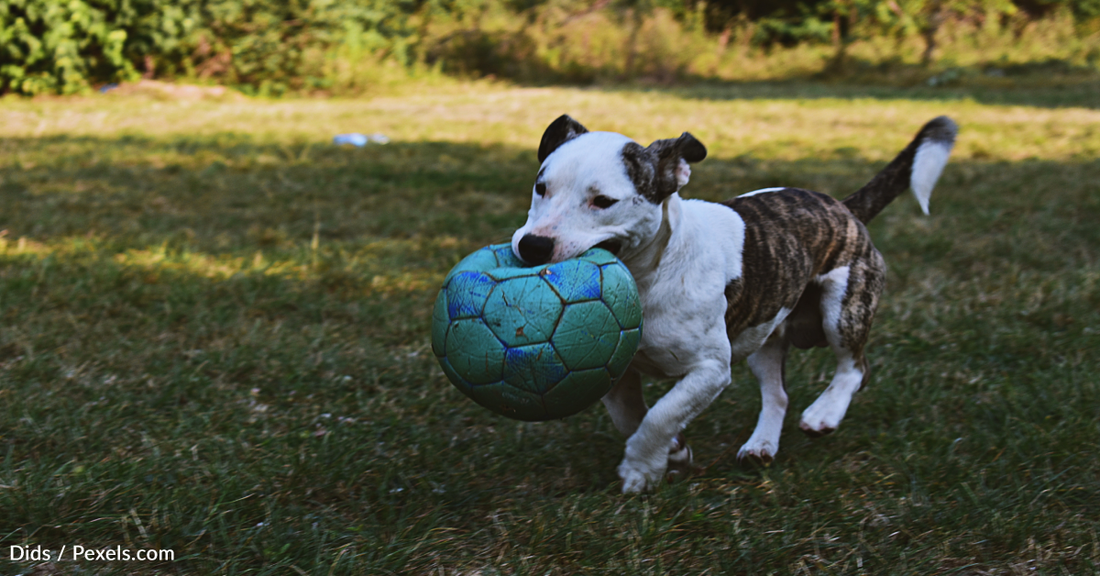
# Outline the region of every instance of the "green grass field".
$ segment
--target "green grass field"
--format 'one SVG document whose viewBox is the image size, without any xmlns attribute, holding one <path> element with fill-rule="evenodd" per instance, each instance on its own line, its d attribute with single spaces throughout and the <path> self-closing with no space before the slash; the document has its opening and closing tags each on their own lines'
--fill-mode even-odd
<svg viewBox="0 0 1100 576">
<path fill-rule="evenodd" d="M 905 90 L 781 83 L 713 85 L 671 90 L 522 89 L 480 84 L 442 84 L 366 100 L 196 101 L 130 97 L 0 101 L 0 574 L 762 574 L 1100 574 L 1100 100 L 1096 87 L 1017 91 Z M 891 271 L 870 346 L 873 375 L 836 434 L 813 441 L 797 432 L 797 415 L 825 385 L 833 367 L 828 352 L 795 352 L 787 366 L 791 407 L 780 455 L 768 468 L 741 467 L 734 456 L 755 425 L 760 393 L 746 366 L 734 366 L 734 384 L 687 429 L 701 472 L 644 497 L 621 496 L 615 471 L 624 444 L 600 405 L 561 422 L 521 423 L 493 416 L 451 388 L 436 365 L 427 342 L 431 304 L 445 272 L 467 252 L 507 238 L 525 219 L 541 130 L 563 111 L 594 129 L 620 131 L 644 143 L 690 131 L 710 148 L 683 195 L 716 200 L 768 185 L 796 185 L 842 196 L 864 184 L 933 116 L 949 113 L 963 128 L 926 218 L 908 196 L 891 205 L 869 228 Z M 11 561 L 11 546 L 74 547 L 173 550 L 174 562 Z M 394 142 L 357 149 L 331 146 L 332 134 L 385 132 Z M 647 389 L 651 403 L 670 384 L 657 381 Z"/>
</svg>

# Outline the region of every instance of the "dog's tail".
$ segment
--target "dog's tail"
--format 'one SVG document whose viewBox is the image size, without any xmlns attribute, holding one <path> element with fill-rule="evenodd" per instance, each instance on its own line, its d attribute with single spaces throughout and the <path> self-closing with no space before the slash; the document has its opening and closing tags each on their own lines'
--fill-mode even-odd
<svg viewBox="0 0 1100 576">
<path fill-rule="evenodd" d="M 956 123 L 946 116 L 940 116 L 928 122 L 917 134 L 913 141 L 888 165 L 869 182 L 860 189 L 843 200 L 844 205 L 861 221 L 867 223 L 892 201 L 907 189 L 911 188 L 924 213 L 928 215 L 928 202 L 933 188 L 948 161 L 958 130 Z"/>
</svg>

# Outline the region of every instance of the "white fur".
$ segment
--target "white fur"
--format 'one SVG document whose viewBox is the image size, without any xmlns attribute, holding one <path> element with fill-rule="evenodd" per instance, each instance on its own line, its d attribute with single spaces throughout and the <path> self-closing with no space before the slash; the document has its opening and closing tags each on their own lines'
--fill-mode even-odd
<svg viewBox="0 0 1100 576">
<path fill-rule="evenodd" d="M 762 404 L 756 427 L 752 435 L 739 451 L 737 459 L 754 458 L 764 462 L 771 461 L 778 451 L 782 426 L 788 403 L 788 398 L 783 386 L 783 365 L 785 358 L 784 344 L 776 339 L 772 339 L 749 357 L 747 363 L 760 384 L 762 400 Z"/>
<path fill-rule="evenodd" d="M 843 300 L 848 288 L 849 267 L 845 266 L 833 270 L 815 279 L 822 287 L 821 306 L 825 336 L 838 360 L 838 367 L 830 384 L 814 403 L 803 412 L 800 424 L 802 430 L 815 434 L 823 434 L 836 430 L 844 416 L 854 393 L 860 389 L 864 373 L 856 364 L 851 354 L 842 344 L 840 326 Z"/>
<path fill-rule="evenodd" d="M 515 232 L 512 240 L 513 250 L 519 256 L 518 243 L 525 234 L 533 234 L 556 239 L 552 261 L 556 262 L 577 256 L 597 244 L 610 238 L 624 239 L 624 247 L 639 245 L 649 239 L 649 233 L 660 225 L 660 213 L 631 202 L 636 195 L 633 185 L 626 175 L 621 153 L 622 146 L 632 141 L 623 135 L 607 132 L 591 132 L 562 144 L 543 164 L 541 180 L 548 186 L 544 197 L 532 191 L 532 202 L 526 224 Z M 596 193 L 621 201 L 613 209 L 595 210 L 587 204 Z"/>
<path fill-rule="evenodd" d="M 771 335 L 777 326 L 783 322 L 792 310 L 785 308 L 781 308 L 777 315 L 770 321 L 747 329 L 736 335 L 730 335 L 734 338 L 731 342 L 732 360 L 737 361 L 748 357 L 759 349 Z"/>
<path fill-rule="evenodd" d="M 843 266 L 832 270 L 815 278 L 815 282 L 823 287 L 823 292 L 821 298 L 821 309 L 826 330 L 830 327 L 834 328 L 839 325 L 842 309 L 843 299 L 847 291 L 848 277 L 851 269 L 847 266 Z"/>
<path fill-rule="evenodd" d="M 800 423 L 800 429 L 815 434 L 825 434 L 836 430 L 844 417 L 855 392 L 859 390 L 863 377 L 863 373 L 849 355 L 839 361 L 837 370 L 828 388 L 803 412 Z"/>
<path fill-rule="evenodd" d="M 910 186 L 924 214 L 929 214 L 928 206 L 931 193 L 935 184 L 945 168 L 952 149 L 952 143 L 932 140 L 926 140 L 918 147 L 914 160 L 911 175 Z"/>
<path fill-rule="evenodd" d="M 786 187 L 772 187 L 768 188 L 765 188 L 752 191 L 739 195 L 739 197 L 749 197 L 754 196 L 760 194 L 772 192 L 781 191 L 786 189 Z"/>
</svg>

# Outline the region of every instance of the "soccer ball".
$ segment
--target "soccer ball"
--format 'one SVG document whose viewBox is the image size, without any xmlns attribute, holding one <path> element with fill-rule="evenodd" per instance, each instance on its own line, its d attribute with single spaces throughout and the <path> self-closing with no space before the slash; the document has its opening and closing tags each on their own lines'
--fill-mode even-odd
<svg viewBox="0 0 1100 576">
<path fill-rule="evenodd" d="M 606 394 L 629 365 L 641 339 L 642 313 L 636 285 L 627 268 L 608 251 L 594 248 L 574 259 L 530 268 L 514 255 L 509 244 L 487 246 L 467 256 L 447 275 L 434 307 L 432 327 L 432 348 L 446 376 L 459 390 L 485 408 L 502 415 L 523 421 L 538 421 L 562 418 L 579 412 Z"/>
</svg>

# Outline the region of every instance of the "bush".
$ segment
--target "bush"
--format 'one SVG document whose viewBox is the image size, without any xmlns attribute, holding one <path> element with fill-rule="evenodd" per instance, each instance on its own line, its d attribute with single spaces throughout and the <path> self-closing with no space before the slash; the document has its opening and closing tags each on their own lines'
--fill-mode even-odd
<svg viewBox="0 0 1100 576">
<path fill-rule="evenodd" d="M 137 79 L 141 74 L 182 75 L 215 79 L 261 92 L 277 93 L 307 84 L 310 73 L 320 74 L 323 57 L 311 57 L 337 48 L 350 49 L 355 55 L 376 54 L 407 62 L 409 39 L 415 31 L 410 19 L 425 3 L 421 1 L 352 0 L 336 2 L 329 0 L 73 0 L 7 0 L 0 3 L 0 91 L 28 94 L 51 93 L 71 94 L 87 91 L 94 84 Z"/>
<path fill-rule="evenodd" d="M 69 94 L 87 92 L 95 85 L 158 76 L 214 81 L 260 95 L 317 89 L 358 92 L 379 77 L 378 63 L 386 59 L 405 71 L 422 62 L 448 73 L 470 76 L 492 75 L 541 84 L 561 82 L 584 83 L 639 78 L 664 82 L 685 78 L 759 78 L 776 76 L 776 70 L 821 69 L 822 55 L 839 68 L 861 43 L 893 42 L 893 57 L 899 57 L 908 38 L 924 37 L 923 64 L 927 67 L 936 46 L 948 47 L 956 39 L 937 40 L 937 29 L 999 30 L 1010 25 L 1018 39 L 1037 18 L 1082 20 L 1100 14 L 1100 0 L 1013 0 L 1025 9 L 1019 14 L 1008 0 L 710 0 L 359 0 L 0 0 L 0 92 Z M 758 65 L 772 48 L 799 46 L 798 63 Z M 1058 48 L 1092 55 L 1095 34 L 1078 25 L 1080 39 Z M 1044 52 L 1044 58 L 1063 56 Z"/>
<path fill-rule="evenodd" d="M 96 76 L 116 80 L 133 76 L 136 71 L 123 55 L 128 33 L 118 25 L 121 14 L 116 10 L 97 7 L 80 0 L 64 4 L 47 0 L 14 0 L 0 4 L 0 80 L 2 88 L 28 94 L 48 92 L 71 93 L 86 89 L 89 77 Z"/>
</svg>

